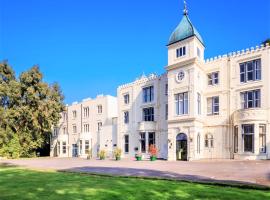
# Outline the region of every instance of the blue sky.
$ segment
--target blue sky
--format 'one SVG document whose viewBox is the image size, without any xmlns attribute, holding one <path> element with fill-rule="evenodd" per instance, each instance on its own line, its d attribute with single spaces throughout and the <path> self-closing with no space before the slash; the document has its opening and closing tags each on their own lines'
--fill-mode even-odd
<svg viewBox="0 0 270 200">
<path fill-rule="evenodd" d="M 38 64 L 45 76 L 45 80 L 51 83 L 58 82 L 61 86 L 66 98 L 64 102 L 69 103 L 88 97 L 94 97 L 99 93 L 116 95 L 117 86 L 132 81 L 143 73 L 148 74 L 153 72 L 162 74 L 167 63 L 167 52 L 166 45 L 170 35 L 182 18 L 183 2 L 178 0 L 75 0 L 0 0 L 0 60 L 7 59 L 15 70 L 17 74 L 28 69 L 33 65 Z M 270 0 L 220 0 L 216 1 L 210 0 L 187 0 L 190 19 L 202 36 L 206 46 L 205 57 L 207 58 L 257 45 L 270 36 Z"/>
</svg>

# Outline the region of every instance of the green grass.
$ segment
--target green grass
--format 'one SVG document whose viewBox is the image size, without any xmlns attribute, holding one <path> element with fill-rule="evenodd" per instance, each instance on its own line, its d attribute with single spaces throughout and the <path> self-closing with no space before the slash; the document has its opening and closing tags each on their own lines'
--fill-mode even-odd
<svg viewBox="0 0 270 200">
<path fill-rule="evenodd" d="M 3 200 L 27 200 L 37 199 L 52 200 L 61 199 L 68 200 L 72 199 L 81 200 L 89 199 L 96 200 L 104 199 L 109 200 L 123 200 L 144 199 L 148 200 L 153 199 L 163 200 L 161 199 L 170 199 L 174 200 L 179 199 L 229 199 L 242 200 L 249 199 L 253 200 L 260 199 L 265 200 L 270 198 L 270 192 L 266 190 L 257 190 L 201 184 L 176 181 L 156 180 L 152 180 L 133 178 L 110 177 L 71 173 L 40 171 L 29 170 L 13 167 L 0 167 L 0 199 Z"/>
</svg>

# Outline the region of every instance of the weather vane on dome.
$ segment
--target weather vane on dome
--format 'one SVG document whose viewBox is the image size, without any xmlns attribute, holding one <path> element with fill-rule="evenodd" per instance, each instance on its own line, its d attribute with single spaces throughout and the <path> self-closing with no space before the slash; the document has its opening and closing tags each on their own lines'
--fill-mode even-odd
<svg viewBox="0 0 270 200">
<path fill-rule="evenodd" d="M 184 15 L 187 15 L 188 13 L 186 1 L 184 0 L 184 10 L 183 11 Z"/>
</svg>

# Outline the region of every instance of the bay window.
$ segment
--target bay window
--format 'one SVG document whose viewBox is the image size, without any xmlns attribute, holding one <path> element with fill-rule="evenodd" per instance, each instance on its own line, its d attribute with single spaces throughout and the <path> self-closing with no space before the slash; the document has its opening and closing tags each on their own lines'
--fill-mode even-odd
<svg viewBox="0 0 270 200">
<path fill-rule="evenodd" d="M 242 125 L 242 136 L 244 148 L 244 152 L 254 152 L 254 124 L 244 124 L 246 125 Z"/>
</svg>

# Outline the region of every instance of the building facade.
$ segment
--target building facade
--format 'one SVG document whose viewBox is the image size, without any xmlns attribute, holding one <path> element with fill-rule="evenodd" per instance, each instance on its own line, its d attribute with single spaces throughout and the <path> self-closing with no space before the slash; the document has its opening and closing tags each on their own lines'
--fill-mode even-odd
<svg viewBox="0 0 270 200">
<path fill-rule="evenodd" d="M 113 116 L 105 116 L 111 119 L 117 116 L 117 128 L 109 129 L 113 131 L 103 138 L 95 139 L 95 146 L 91 146 L 95 153 L 104 145 L 97 145 L 112 138 L 114 145 L 107 148 L 111 151 L 115 145 L 123 150 L 123 157 L 133 157 L 137 153 L 142 153 L 147 159 L 149 146 L 153 143 L 158 149 L 158 157 L 167 160 L 229 159 L 270 159 L 270 87 L 268 78 L 270 77 L 270 48 L 268 44 L 250 48 L 205 60 L 204 56 L 205 44 L 199 33 L 190 21 L 186 7 L 182 19 L 170 37 L 168 45 L 168 63 L 165 73 L 159 76 L 152 73 L 149 77 L 143 76 L 133 82 L 117 87 L 117 103 L 115 99 L 113 106 L 118 109 Z M 73 155 L 71 147 L 88 136 L 77 134 L 73 136 L 68 133 L 69 149 L 69 155 Z M 72 109 L 80 110 L 80 105 L 73 105 L 67 110 L 70 110 L 68 116 L 72 118 Z M 62 128 L 66 126 L 64 122 L 60 122 Z M 70 133 L 73 129 L 68 124 Z M 117 133 L 113 132 L 117 129 Z"/>
<path fill-rule="evenodd" d="M 112 153 L 113 147 L 117 145 L 117 98 L 110 96 L 99 95 L 94 99 L 86 99 L 79 103 L 75 101 L 71 106 L 66 105 L 66 110 L 61 115 L 61 119 L 57 127 L 54 126 L 51 141 L 51 156 L 58 157 L 81 157 L 85 158 L 88 156 L 97 157 L 98 153 L 101 149 L 106 150 L 109 157 Z"/>
</svg>

